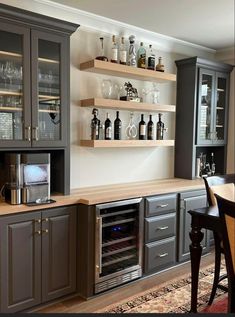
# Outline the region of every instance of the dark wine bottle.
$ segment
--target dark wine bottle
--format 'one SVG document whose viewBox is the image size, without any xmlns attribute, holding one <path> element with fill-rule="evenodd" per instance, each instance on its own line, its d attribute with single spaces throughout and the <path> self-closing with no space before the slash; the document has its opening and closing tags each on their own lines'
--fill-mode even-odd
<svg viewBox="0 0 235 317">
<path fill-rule="evenodd" d="M 94 116 L 91 121 L 91 139 L 94 140 L 98 140 L 99 138 L 100 122 L 101 121 L 97 118 L 98 112 L 98 111 L 95 107 L 92 111 L 92 113 Z"/>
<path fill-rule="evenodd" d="M 147 127 L 147 139 L 150 140 L 154 140 L 154 124 L 152 120 L 152 115 L 149 116 L 149 121 Z"/>
<path fill-rule="evenodd" d="M 144 114 L 141 114 L 141 121 L 139 123 L 139 140 L 145 140 L 146 138 L 146 124 L 144 120 Z"/>
<path fill-rule="evenodd" d="M 105 140 L 111 140 L 112 136 L 112 124 L 110 119 L 109 118 L 109 113 L 107 113 L 107 119 L 105 121 Z"/>
<path fill-rule="evenodd" d="M 119 117 L 119 111 L 117 111 L 116 114 L 116 118 L 114 122 L 114 139 L 117 140 L 121 140 L 121 135 L 122 123 Z"/>
<path fill-rule="evenodd" d="M 159 121 L 157 123 L 157 140 L 163 140 L 164 128 L 164 124 L 161 120 L 162 115 L 161 113 L 157 114 L 159 115 Z"/>
<path fill-rule="evenodd" d="M 214 154 L 212 151 L 211 156 L 211 175 L 215 175 L 216 167 L 214 160 Z"/>
</svg>

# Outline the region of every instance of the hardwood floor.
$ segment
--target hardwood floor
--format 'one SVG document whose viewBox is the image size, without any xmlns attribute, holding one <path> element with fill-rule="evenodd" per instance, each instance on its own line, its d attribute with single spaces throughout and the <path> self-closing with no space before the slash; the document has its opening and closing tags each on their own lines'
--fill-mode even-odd
<svg viewBox="0 0 235 317">
<path fill-rule="evenodd" d="M 41 307 L 33 312 L 48 313 L 90 313 L 95 312 L 100 309 L 104 308 L 109 305 L 117 303 L 130 297 L 136 295 L 153 287 L 161 284 L 171 280 L 180 276 L 191 272 L 190 261 L 175 268 L 166 271 L 159 274 L 142 279 L 128 284 L 113 290 L 97 296 L 89 300 L 85 300 L 80 297 L 76 297 L 52 304 L 46 307 Z M 206 266 L 214 262 L 214 253 L 211 253 L 201 258 L 201 267 Z"/>
</svg>

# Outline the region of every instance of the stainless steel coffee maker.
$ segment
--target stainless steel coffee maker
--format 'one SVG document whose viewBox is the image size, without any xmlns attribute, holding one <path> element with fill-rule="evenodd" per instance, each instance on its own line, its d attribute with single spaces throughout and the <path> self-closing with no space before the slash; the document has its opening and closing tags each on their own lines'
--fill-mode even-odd
<svg viewBox="0 0 235 317">
<path fill-rule="evenodd" d="M 6 153 L 5 157 L 6 175 L 6 180 L 4 188 L 4 191 L 5 201 L 11 204 L 21 204 L 21 191 L 22 185 L 21 187 L 22 182 L 21 181 L 21 168 L 20 164 L 21 162 L 21 155 L 18 153 Z"/>
</svg>

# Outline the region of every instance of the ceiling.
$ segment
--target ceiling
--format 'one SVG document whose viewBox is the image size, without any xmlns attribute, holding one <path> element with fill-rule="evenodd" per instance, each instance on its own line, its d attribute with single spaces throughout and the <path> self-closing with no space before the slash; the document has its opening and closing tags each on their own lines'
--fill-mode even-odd
<svg viewBox="0 0 235 317">
<path fill-rule="evenodd" d="M 234 47 L 234 0 L 144 0 L 146 1 L 138 0 L 52 0 L 52 1 L 79 9 L 85 11 L 126 23 L 151 31 L 210 48 L 218 50 L 230 47 Z"/>
</svg>

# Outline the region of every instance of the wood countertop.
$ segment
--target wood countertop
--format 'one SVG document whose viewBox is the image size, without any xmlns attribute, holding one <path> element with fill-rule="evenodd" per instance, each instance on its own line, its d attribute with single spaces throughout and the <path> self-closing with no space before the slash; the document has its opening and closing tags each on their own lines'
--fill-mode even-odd
<svg viewBox="0 0 235 317">
<path fill-rule="evenodd" d="M 169 193 L 203 189 L 205 188 L 204 183 L 202 179 L 189 180 L 176 178 L 171 179 L 165 179 L 149 181 L 130 183 L 110 185 L 92 187 L 88 187 L 72 190 L 70 195 L 57 195 L 50 197 L 57 202 L 46 205 L 30 206 L 30 207 L 23 204 L 19 205 L 11 205 L 4 202 L 0 202 L 0 216 L 24 212 L 33 211 L 69 205 L 80 204 L 93 205 L 95 204 L 109 202 L 126 199 L 149 196 Z"/>
</svg>

